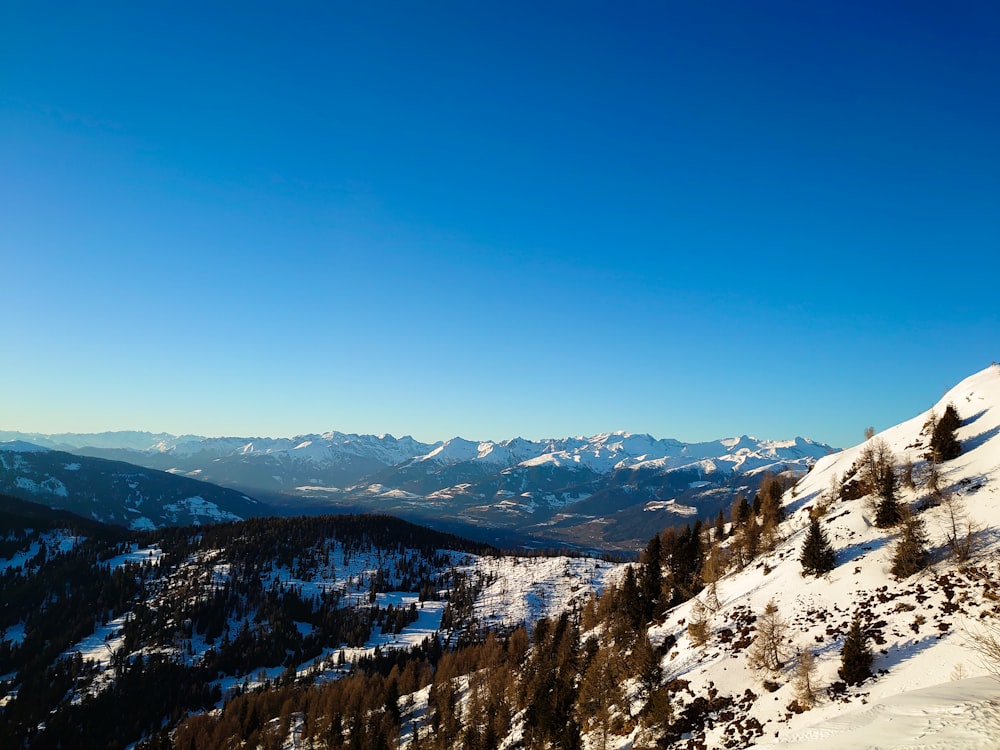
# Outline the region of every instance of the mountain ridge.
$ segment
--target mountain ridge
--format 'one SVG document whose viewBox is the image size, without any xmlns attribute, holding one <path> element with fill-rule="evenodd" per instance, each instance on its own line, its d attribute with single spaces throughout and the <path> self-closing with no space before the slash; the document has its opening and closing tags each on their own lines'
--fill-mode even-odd
<svg viewBox="0 0 1000 750">
<path fill-rule="evenodd" d="M 786 476 L 789 483 L 833 448 L 810 439 L 762 440 L 745 435 L 697 443 L 621 431 L 535 441 L 520 439 L 474 441 L 458 437 L 431 445 L 405 437 L 345 434 L 334 431 L 286 438 L 219 438 L 175 437 L 162 433 L 122 433 L 122 447 L 114 448 L 114 435 L 45 435 L 0 432 L 0 438 L 32 440 L 65 450 L 68 442 L 76 443 L 75 453 L 131 463 L 228 487 L 270 504 L 284 514 L 365 511 L 389 513 L 421 523 L 445 524 L 489 541 L 518 535 L 526 544 L 635 552 L 643 543 L 650 522 L 664 526 L 684 522 L 692 512 L 702 518 L 713 517 L 739 494 L 752 497 L 766 472 Z M 101 447 L 86 447 L 87 442 L 99 442 Z"/>
</svg>

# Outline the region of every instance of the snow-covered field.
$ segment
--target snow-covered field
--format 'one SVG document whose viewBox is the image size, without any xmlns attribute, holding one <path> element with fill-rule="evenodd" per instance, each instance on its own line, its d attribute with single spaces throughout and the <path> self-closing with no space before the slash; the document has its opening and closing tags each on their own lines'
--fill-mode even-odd
<svg viewBox="0 0 1000 750">
<path fill-rule="evenodd" d="M 911 750 L 995 750 L 1000 744 L 1000 686 L 994 677 L 970 678 L 902 692 L 885 698 L 791 733 L 782 742 L 758 744 L 756 748 L 786 748 L 790 750 L 889 750 L 896 748 Z"/>
</svg>

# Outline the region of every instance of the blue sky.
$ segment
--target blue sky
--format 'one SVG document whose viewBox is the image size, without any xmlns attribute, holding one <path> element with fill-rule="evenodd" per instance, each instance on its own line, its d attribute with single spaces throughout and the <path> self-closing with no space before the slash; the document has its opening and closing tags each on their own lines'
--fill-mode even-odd
<svg viewBox="0 0 1000 750">
<path fill-rule="evenodd" d="M 1000 5 L 984 2 L 346 3 L 4 3 L 0 15 L 0 258 L 5 269 L 1 429 L 50 432 L 119 429 L 272 436 L 329 430 L 414 435 L 417 439 L 551 437 L 621 429 L 694 441 L 747 433 L 770 439 L 804 435 L 843 447 L 859 441 L 866 426 L 887 427 L 933 404 L 945 389 L 1000 357 L 997 281 L 1000 276 Z"/>
</svg>

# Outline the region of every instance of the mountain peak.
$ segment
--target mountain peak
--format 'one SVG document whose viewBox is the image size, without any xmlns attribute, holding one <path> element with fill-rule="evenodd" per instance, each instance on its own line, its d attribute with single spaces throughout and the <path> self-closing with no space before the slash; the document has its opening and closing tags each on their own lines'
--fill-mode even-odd
<svg viewBox="0 0 1000 750">
<path fill-rule="evenodd" d="M 38 452 L 48 452 L 50 449 L 37 445 L 37 444 L 21 440 L 12 440 L 8 441 L 0 441 L 0 451 L 6 451 L 23 453 Z"/>
</svg>

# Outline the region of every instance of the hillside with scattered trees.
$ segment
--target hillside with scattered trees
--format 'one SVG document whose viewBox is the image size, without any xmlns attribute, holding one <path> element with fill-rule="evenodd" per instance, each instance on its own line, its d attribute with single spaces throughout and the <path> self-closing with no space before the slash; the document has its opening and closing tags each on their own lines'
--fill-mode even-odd
<svg viewBox="0 0 1000 750">
<path fill-rule="evenodd" d="M 623 748 L 870 747 L 876 732 L 893 732 L 895 740 L 928 735 L 955 748 L 987 747 L 1000 736 L 1000 686 L 989 677 L 1000 672 L 1000 537 L 1000 369 L 991 368 L 962 382 L 931 410 L 817 462 L 804 477 L 766 476 L 754 496 L 737 498 L 726 513 L 661 530 L 650 537 L 638 561 L 624 562 L 574 556 L 505 554 L 383 516 L 270 519 L 132 535 L 50 518 L 5 516 L 2 611 L 0 741 L 4 747 L 82 747 L 437 748 L 512 750 L 519 748 Z"/>
</svg>

